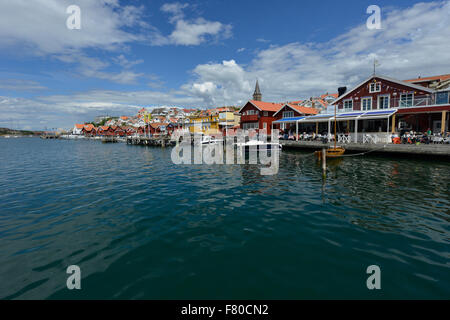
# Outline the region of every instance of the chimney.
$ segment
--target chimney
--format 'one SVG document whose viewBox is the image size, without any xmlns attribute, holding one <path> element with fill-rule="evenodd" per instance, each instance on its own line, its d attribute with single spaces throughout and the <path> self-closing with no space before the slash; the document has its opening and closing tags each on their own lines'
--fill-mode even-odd
<svg viewBox="0 0 450 320">
<path fill-rule="evenodd" d="M 339 87 L 338 90 L 339 97 L 345 94 L 347 90 L 347 87 Z"/>
</svg>

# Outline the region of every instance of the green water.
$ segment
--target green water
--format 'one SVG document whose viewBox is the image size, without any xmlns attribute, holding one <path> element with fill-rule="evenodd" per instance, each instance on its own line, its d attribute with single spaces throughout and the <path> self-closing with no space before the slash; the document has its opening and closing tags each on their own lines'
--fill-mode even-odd
<svg viewBox="0 0 450 320">
<path fill-rule="evenodd" d="M 327 179 L 323 182 L 320 165 L 313 157 L 301 152 L 282 151 L 279 174 L 261 177 L 258 165 L 211 166 L 203 165 L 172 165 L 169 149 L 150 148 L 120 144 L 103 144 L 93 141 L 55 141 L 24 138 L 0 140 L 0 299 L 304 299 L 308 298 L 371 299 L 450 298 L 450 252 L 450 165 L 448 161 L 428 159 L 388 158 L 371 156 L 348 158 L 330 164 Z M 77 264 L 81 269 L 81 290 L 68 291 L 66 267 Z M 377 264 L 381 269 L 381 290 L 368 291 L 366 267 Z"/>
</svg>

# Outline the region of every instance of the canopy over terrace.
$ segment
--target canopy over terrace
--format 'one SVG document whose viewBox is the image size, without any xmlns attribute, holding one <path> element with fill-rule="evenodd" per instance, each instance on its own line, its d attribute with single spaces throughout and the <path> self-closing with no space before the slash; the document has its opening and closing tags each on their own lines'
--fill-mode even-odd
<svg viewBox="0 0 450 320">
<path fill-rule="evenodd" d="M 387 109 L 383 110 L 379 110 L 373 111 L 374 110 L 341 113 L 336 115 L 332 114 L 321 114 L 313 116 L 302 117 L 292 118 L 287 118 L 272 122 L 273 124 L 292 123 L 296 123 L 296 135 L 298 139 L 298 125 L 304 123 L 315 123 L 328 122 L 328 134 L 332 133 L 331 132 L 331 122 L 335 120 L 338 121 L 355 121 L 355 142 L 357 142 L 358 126 L 358 120 L 368 120 L 387 119 L 387 133 L 389 133 L 389 120 L 391 116 L 395 115 L 398 109 Z"/>
<path fill-rule="evenodd" d="M 294 117 L 292 118 L 285 118 L 272 122 L 272 129 L 273 131 L 273 126 L 274 124 L 278 124 L 295 123 L 296 125 L 296 135 L 298 138 L 298 125 L 299 121 L 300 121 L 306 118 L 307 117 Z"/>
</svg>

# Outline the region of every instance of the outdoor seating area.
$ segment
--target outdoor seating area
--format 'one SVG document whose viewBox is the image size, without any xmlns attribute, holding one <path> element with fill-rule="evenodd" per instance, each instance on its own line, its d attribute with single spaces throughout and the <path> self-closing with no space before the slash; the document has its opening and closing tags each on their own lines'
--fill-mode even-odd
<svg viewBox="0 0 450 320">
<path fill-rule="evenodd" d="M 448 133 L 440 134 L 442 133 L 425 133 L 410 131 L 411 132 L 406 132 L 400 135 L 400 136 L 395 134 L 391 137 L 394 144 L 416 144 L 420 143 L 425 144 L 450 144 L 450 134 Z"/>
</svg>

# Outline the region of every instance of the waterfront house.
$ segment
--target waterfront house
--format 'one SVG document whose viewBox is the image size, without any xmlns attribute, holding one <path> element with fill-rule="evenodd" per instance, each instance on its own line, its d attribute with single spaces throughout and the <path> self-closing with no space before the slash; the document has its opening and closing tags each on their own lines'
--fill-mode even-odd
<svg viewBox="0 0 450 320">
<path fill-rule="evenodd" d="M 74 128 L 72 130 L 72 134 L 77 135 L 81 135 L 84 127 L 84 124 L 75 124 Z"/>
<path fill-rule="evenodd" d="M 260 101 L 254 100 L 250 100 L 238 111 L 241 115 L 240 124 L 240 128 L 245 130 L 254 129 L 258 129 L 260 130 L 265 129 L 270 136 L 271 132 L 272 122 L 276 120 L 274 114 L 282 108 L 284 104 L 267 102 Z"/>
<path fill-rule="evenodd" d="M 83 126 L 82 133 L 83 134 L 86 136 L 91 136 L 91 137 L 96 135 L 97 133 L 95 126 L 92 124 L 88 124 Z"/>
<path fill-rule="evenodd" d="M 381 141 L 390 142 L 390 135 L 395 132 L 400 133 L 411 130 L 418 132 L 425 132 L 429 129 L 435 133 L 442 133 L 448 130 L 448 115 L 450 110 L 449 97 L 449 89 L 444 86 L 436 86 L 436 82 L 442 84 L 440 77 L 422 78 L 404 81 L 378 75 L 373 75 L 348 91 L 345 87 L 340 88 L 340 95 L 332 104 L 336 109 L 337 133 L 345 133 L 351 142 L 366 142 L 368 137 L 377 139 Z M 302 126 L 315 123 L 317 128 L 320 123 L 328 127 L 328 133 L 333 132 L 332 125 L 335 118 L 329 107 L 328 113 L 305 118 L 299 121 L 298 125 Z M 442 81 L 447 81 L 444 76 Z M 435 91 L 432 87 L 439 88 Z M 423 83 L 423 86 L 417 83 Z"/>
<path fill-rule="evenodd" d="M 189 116 L 189 131 L 192 133 L 202 133 L 206 135 L 214 135 L 219 133 L 219 117 L 218 113 L 212 110 L 202 110 L 193 115 Z"/>
<path fill-rule="evenodd" d="M 285 104 L 272 116 L 276 119 L 272 123 L 272 129 L 280 129 L 285 132 L 290 132 L 298 134 L 298 121 L 305 118 L 307 116 L 317 115 L 319 111 L 315 108 L 292 104 Z"/>
<path fill-rule="evenodd" d="M 219 115 L 219 130 L 225 135 L 229 129 L 233 129 L 232 128 L 240 125 L 241 114 L 232 110 L 228 108 L 220 108 Z"/>
</svg>

